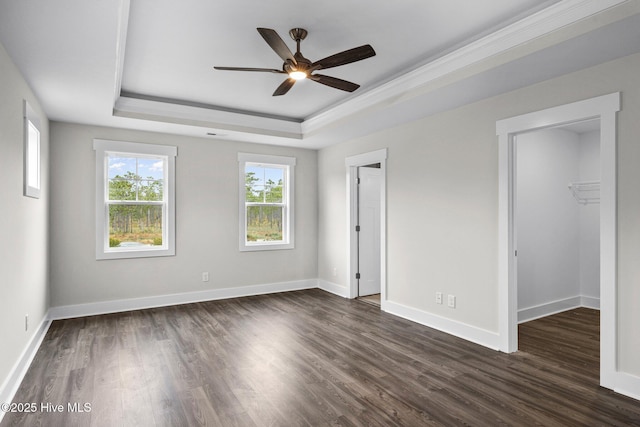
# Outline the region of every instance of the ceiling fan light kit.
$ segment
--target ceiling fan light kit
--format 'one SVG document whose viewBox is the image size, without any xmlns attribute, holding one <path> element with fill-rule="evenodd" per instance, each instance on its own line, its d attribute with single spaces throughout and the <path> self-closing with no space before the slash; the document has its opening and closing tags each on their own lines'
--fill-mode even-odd
<svg viewBox="0 0 640 427">
<path fill-rule="evenodd" d="M 273 96 L 280 96 L 286 94 L 298 80 L 308 79 L 343 91 L 352 92 L 359 88 L 359 85 L 342 79 L 320 74 L 312 74 L 317 70 L 330 68 L 356 62 L 376 55 L 375 50 L 369 45 L 364 45 L 338 53 L 314 62 L 304 57 L 300 51 L 300 43 L 309 34 L 305 29 L 295 28 L 290 30 L 289 34 L 296 43 L 296 54 L 292 53 L 286 44 L 275 30 L 266 28 L 256 28 L 266 42 L 283 61 L 282 69 L 235 67 L 224 67 L 214 66 L 215 70 L 265 72 L 283 74 L 287 74 L 288 78 L 274 91 Z"/>
<path fill-rule="evenodd" d="M 307 77 L 307 73 L 303 71 L 292 71 L 290 72 L 289 73 L 289 77 L 295 80 L 302 80 L 306 78 Z"/>
</svg>

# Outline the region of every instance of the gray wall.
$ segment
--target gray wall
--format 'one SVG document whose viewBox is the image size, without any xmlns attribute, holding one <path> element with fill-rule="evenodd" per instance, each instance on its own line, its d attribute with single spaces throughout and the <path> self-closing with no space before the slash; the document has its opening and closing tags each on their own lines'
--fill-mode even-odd
<svg viewBox="0 0 640 427">
<path fill-rule="evenodd" d="M 0 246 L 0 324 L 2 328 L 0 335 L 0 390 L 9 373 L 32 338 L 38 326 L 44 319 L 48 306 L 48 253 L 49 149 L 48 122 L 37 100 L 0 43 L 0 235 L 2 242 Z M 36 199 L 23 196 L 23 102 L 26 99 L 41 119 L 41 163 L 42 189 L 40 198 Z M 29 315 L 29 330 L 25 331 L 25 314 Z"/>
<path fill-rule="evenodd" d="M 51 158 L 53 166 L 51 174 L 51 306 L 59 306 L 235 287 L 310 279 L 317 278 L 317 151 L 185 137 L 172 135 L 51 122 Z M 171 145 L 179 147 L 176 162 L 176 257 L 169 257 L 95 261 L 95 153 L 92 147 L 93 138 Z M 295 249 L 240 253 L 238 247 L 238 152 L 294 156 L 297 160 L 295 206 Z M 210 282 L 202 282 L 200 274 L 205 271 L 210 272 Z"/>
<path fill-rule="evenodd" d="M 619 369 L 624 372 L 640 376 L 640 336 L 637 332 L 640 316 L 637 304 L 640 299 L 640 264 L 636 261 L 640 248 L 640 192 L 637 188 L 640 181 L 640 145 L 637 140 L 640 133 L 640 55 L 634 55 L 534 85 L 321 150 L 319 154 L 319 278 L 346 287 L 348 283 L 346 275 L 346 190 L 344 158 L 348 156 L 388 147 L 387 180 L 387 293 L 389 300 L 425 312 L 494 332 L 498 331 L 497 221 L 498 217 L 498 147 L 495 125 L 497 120 L 618 91 L 622 91 L 622 110 L 618 116 L 618 280 Z M 435 291 L 457 295 L 457 306 L 454 310 L 435 303 Z M 338 275 L 333 277 L 333 268 L 337 269 Z"/>
</svg>

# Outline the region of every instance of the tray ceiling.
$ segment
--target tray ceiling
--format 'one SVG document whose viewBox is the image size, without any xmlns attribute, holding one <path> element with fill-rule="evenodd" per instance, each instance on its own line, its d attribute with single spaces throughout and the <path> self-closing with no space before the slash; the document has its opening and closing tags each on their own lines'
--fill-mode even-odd
<svg viewBox="0 0 640 427">
<path fill-rule="evenodd" d="M 402 121 L 465 102 L 573 70 L 569 65 L 525 78 L 503 78 L 480 68 L 450 84 L 442 81 L 477 64 L 495 58 L 540 37 L 627 2 L 620 0 L 585 1 L 493 0 L 453 0 L 429 2 L 414 0 L 395 2 L 349 0 L 317 2 L 227 0 L 217 1 L 124 0 L 104 2 L 80 0 L 30 1 L 0 3 L 0 40 L 34 90 L 50 118 L 56 120 L 201 136 L 212 134 L 228 139 L 302 146 L 316 148 Z M 275 29 L 293 52 L 296 44 L 288 37 L 288 29 L 302 27 L 310 33 L 300 46 L 303 54 L 313 61 L 368 42 L 377 52 L 375 57 L 324 71 L 322 73 L 361 84 L 361 88 L 351 94 L 309 81 L 298 82 L 284 97 L 270 96 L 283 79 L 281 74 L 217 71 L 212 66 L 281 68 L 282 62 L 256 31 L 257 26 Z M 623 23 L 624 11 L 615 16 L 607 34 L 602 23 L 591 27 L 604 32 L 597 38 L 608 43 L 623 36 L 629 40 L 602 47 L 595 55 L 587 34 L 558 37 L 558 44 L 574 52 L 581 35 L 584 52 L 575 54 L 574 68 L 581 67 L 637 51 L 637 19 Z M 490 87 L 501 81 L 503 86 L 475 94 L 463 92 L 460 85 L 473 82 Z M 514 66 L 525 57 L 514 56 L 514 61 L 493 64 L 492 69 Z M 435 89 L 447 94 L 454 102 L 432 96 Z M 543 51 L 552 53 L 555 46 L 548 44 Z M 398 98 L 408 100 L 399 107 Z"/>
</svg>

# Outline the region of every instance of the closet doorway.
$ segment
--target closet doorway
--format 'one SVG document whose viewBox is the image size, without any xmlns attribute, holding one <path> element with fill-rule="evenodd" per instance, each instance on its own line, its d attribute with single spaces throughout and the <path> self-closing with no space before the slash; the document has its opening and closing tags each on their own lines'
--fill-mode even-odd
<svg viewBox="0 0 640 427">
<path fill-rule="evenodd" d="M 617 370 L 617 283 L 616 276 L 617 254 L 617 240 L 616 177 L 617 173 L 616 150 L 616 116 L 621 106 L 621 94 L 618 92 L 497 121 L 499 178 L 498 176 L 498 264 L 499 318 L 498 348 L 505 352 L 513 352 L 518 350 L 518 285 L 516 193 L 516 142 L 519 136 L 529 132 L 551 129 L 590 120 L 598 120 L 600 128 L 600 217 L 599 221 L 600 257 L 600 386 L 612 389 L 616 388 Z"/>
</svg>

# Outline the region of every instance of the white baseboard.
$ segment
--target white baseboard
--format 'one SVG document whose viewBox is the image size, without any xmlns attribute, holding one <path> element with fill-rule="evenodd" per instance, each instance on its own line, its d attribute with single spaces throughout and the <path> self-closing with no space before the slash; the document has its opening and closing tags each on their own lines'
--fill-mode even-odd
<svg viewBox="0 0 640 427">
<path fill-rule="evenodd" d="M 581 296 L 581 307 L 589 308 L 597 310 L 600 310 L 600 298 L 596 297 L 592 297 L 586 296 L 582 295 L 584 296 Z"/>
<path fill-rule="evenodd" d="M 51 322 L 46 315 L 40 324 L 15 364 L 10 371 L 6 379 L 0 388 L 0 403 L 9 403 L 13 400 L 14 396 L 18 389 L 50 326 Z M 5 412 L 0 410 L 0 422 L 1 422 Z"/>
<path fill-rule="evenodd" d="M 640 377 L 634 376 L 634 375 L 622 372 L 617 372 L 615 381 L 617 385 L 614 387 L 614 391 L 629 397 L 640 401 Z"/>
<path fill-rule="evenodd" d="M 158 307 L 241 297 L 314 288 L 318 287 L 318 279 L 305 280 L 228 288 L 201 291 L 121 300 L 116 300 L 54 307 L 50 308 L 48 319 L 53 320 L 104 314 L 136 310 Z"/>
<path fill-rule="evenodd" d="M 581 306 L 581 297 L 578 296 L 573 297 L 542 304 L 518 310 L 518 322 L 519 324 L 565 311 L 577 308 Z"/>
<path fill-rule="evenodd" d="M 600 299 L 595 297 L 583 296 L 572 297 L 518 310 L 518 324 L 523 323 L 541 318 L 566 311 L 581 307 L 584 307 L 599 310 L 600 308 Z"/>
<path fill-rule="evenodd" d="M 475 343 L 494 350 L 499 350 L 500 346 L 500 338 L 499 334 L 456 321 L 439 316 L 410 307 L 387 300 L 383 305 L 383 310 L 389 313 L 455 336 Z"/>
<path fill-rule="evenodd" d="M 349 298 L 349 289 L 348 287 L 333 283 L 322 279 L 318 279 L 318 288 L 336 295 L 340 296 L 344 298 Z"/>
</svg>

